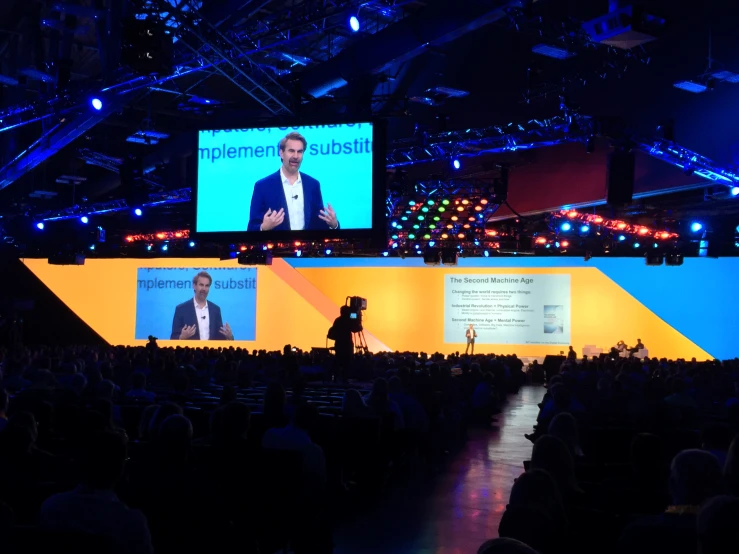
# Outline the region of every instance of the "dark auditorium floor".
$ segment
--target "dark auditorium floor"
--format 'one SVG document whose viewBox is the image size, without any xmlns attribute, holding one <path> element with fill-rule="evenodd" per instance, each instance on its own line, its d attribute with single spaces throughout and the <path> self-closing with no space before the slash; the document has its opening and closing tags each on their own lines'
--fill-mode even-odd
<svg viewBox="0 0 739 554">
<path fill-rule="evenodd" d="M 359 518 L 338 526 L 334 535 L 336 554 L 398 554 L 403 553 L 426 554 L 473 554 L 483 541 L 497 536 L 497 529 L 506 505 L 513 482 L 523 471 L 522 462 L 530 458 L 532 444 L 523 436 L 530 431 L 538 413 L 537 404 L 542 400 L 545 390 L 542 386 L 528 386 L 521 389 L 518 394 L 509 396 L 502 413 L 497 416 L 498 430 L 471 429 L 468 442 L 461 451 L 457 452 L 432 482 L 422 477 L 389 487 L 388 494 Z"/>
</svg>

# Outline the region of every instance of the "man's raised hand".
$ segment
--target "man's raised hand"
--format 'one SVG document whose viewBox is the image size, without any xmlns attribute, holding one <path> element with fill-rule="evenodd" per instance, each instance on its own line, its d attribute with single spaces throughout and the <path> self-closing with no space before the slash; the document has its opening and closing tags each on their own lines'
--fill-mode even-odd
<svg viewBox="0 0 739 554">
<path fill-rule="evenodd" d="M 270 209 L 264 214 L 263 221 L 261 225 L 260 230 L 264 231 L 268 231 L 273 229 L 281 224 L 284 220 L 284 209 L 280 207 L 279 211 Z"/>
</svg>

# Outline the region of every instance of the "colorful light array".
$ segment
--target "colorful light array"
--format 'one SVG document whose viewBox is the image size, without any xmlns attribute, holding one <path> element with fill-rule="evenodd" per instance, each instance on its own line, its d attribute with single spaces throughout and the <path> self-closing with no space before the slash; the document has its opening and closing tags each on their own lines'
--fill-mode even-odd
<svg viewBox="0 0 739 554">
<path fill-rule="evenodd" d="M 127 235 L 124 240 L 128 243 L 141 242 L 151 242 L 186 239 L 190 237 L 190 231 L 186 229 L 182 230 L 172 231 L 161 231 L 156 233 L 144 234 Z"/>
<path fill-rule="evenodd" d="M 599 227 L 624 234 L 630 234 L 639 237 L 650 237 L 659 240 L 665 240 L 676 239 L 680 236 L 676 233 L 665 230 L 660 230 L 640 225 L 633 225 L 623 221 L 605 218 L 599 215 L 582 213 L 575 210 L 564 210 L 551 214 L 555 217 L 599 226 Z"/>
</svg>

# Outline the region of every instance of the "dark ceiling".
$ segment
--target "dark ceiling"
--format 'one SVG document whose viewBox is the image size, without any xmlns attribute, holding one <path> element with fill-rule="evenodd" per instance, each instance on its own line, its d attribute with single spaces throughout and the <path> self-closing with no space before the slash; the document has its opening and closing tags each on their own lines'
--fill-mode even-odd
<svg viewBox="0 0 739 554">
<path fill-rule="evenodd" d="M 638 4 L 666 21 L 656 40 L 629 50 L 570 39 L 575 56 L 564 61 L 532 54 L 533 45 L 554 41 L 609 11 L 607 0 L 542 0 L 536 1 L 452 0 L 219 0 L 187 1 L 69 0 L 65 1 L 5 0 L 0 6 L 0 212 L 6 235 L 19 233 L 20 221 L 51 210 L 120 198 L 120 164 L 131 155 L 154 163 L 149 192 L 161 193 L 182 187 L 183 169 L 171 151 L 184 131 L 236 121 L 250 123 L 285 116 L 289 111 L 315 115 L 372 113 L 389 118 L 390 140 L 411 138 L 418 127 L 430 132 L 516 123 L 560 115 L 563 94 L 569 110 L 591 117 L 621 117 L 629 131 L 655 137 L 657 126 L 671 120 L 675 141 L 729 169 L 739 162 L 739 84 L 719 82 L 707 92 L 695 95 L 672 86 L 676 81 L 703 78 L 709 68 L 739 72 L 739 35 L 735 29 L 739 8 L 736 3 L 653 0 L 621 3 Z M 123 14 L 158 12 L 176 26 L 175 57 L 181 76 L 163 81 L 137 77 L 120 62 L 120 21 Z M 639 200 L 631 208 L 614 215 L 655 220 L 698 217 L 736 218 L 736 202 L 707 202 L 701 179 L 695 176 L 695 187 Z M 156 226 L 172 228 L 189 223 L 188 203 L 162 207 Z M 431 106 L 416 100 L 440 85 L 469 93 Z M 90 114 L 89 97 L 109 86 L 117 96 L 101 114 Z M 125 141 L 140 130 L 154 130 L 171 136 L 156 146 Z M 244 76 L 220 61 L 216 50 L 204 48 L 208 43 L 247 63 Z M 493 166 L 482 156 L 466 168 L 476 178 L 484 178 Z M 362 32 L 352 33 L 346 25 L 348 13 L 361 6 Z M 111 215 L 106 225 L 129 232 L 134 226 L 126 215 Z M 332 75 L 349 83 L 326 94 L 313 94 Z M 401 29 L 412 34 L 424 47 L 404 52 Z M 436 169 L 419 163 L 408 170 L 413 179 L 424 179 Z M 265 91 L 252 97 L 244 91 L 256 83 Z M 58 182 L 60 176 L 78 177 L 77 185 Z M 442 27 L 434 41 L 423 40 Z"/>
</svg>

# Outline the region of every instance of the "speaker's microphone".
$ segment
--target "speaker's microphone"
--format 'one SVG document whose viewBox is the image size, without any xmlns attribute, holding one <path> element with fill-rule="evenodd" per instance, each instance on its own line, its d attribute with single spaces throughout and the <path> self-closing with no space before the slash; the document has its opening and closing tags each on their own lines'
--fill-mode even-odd
<svg viewBox="0 0 739 554">
<path fill-rule="evenodd" d="M 292 195 L 292 199 L 298 199 L 298 195 L 297 194 L 293 196 Z"/>
</svg>

